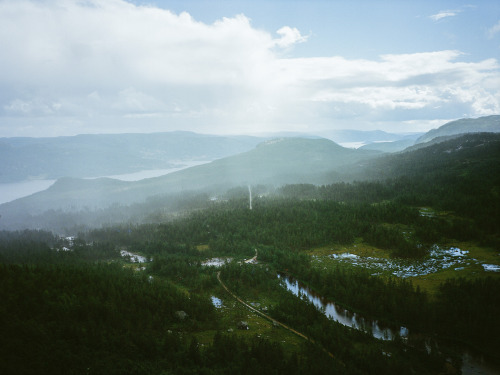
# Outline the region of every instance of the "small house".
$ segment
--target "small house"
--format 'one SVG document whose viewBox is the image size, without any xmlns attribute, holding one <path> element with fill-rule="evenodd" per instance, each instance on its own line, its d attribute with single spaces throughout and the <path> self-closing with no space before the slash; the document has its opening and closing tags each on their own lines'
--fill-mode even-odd
<svg viewBox="0 0 500 375">
<path fill-rule="evenodd" d="M 238 329 L 243 330 L 248 330 L 249 328 L 248 323 L 245 321 L 239 321 L 237 325 Z"/>
</svg>

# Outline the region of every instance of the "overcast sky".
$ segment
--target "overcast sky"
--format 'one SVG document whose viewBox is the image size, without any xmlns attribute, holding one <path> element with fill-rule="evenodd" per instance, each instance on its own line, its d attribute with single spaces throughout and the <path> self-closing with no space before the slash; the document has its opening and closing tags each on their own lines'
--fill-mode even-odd
<svg viewBox="0 0 500 375">
<path fill-rule="evenodd" d="M 315 132 L 331 129 L 379 129 L 392 132 L 424 132 L 457 118 L 500 114 L 500 1 L 342 1 L 322 0 L 245 1 L 77 0 L 0 0 L 0 137 L 73 135 L 87 133 L 151 132 L 181 130 L 218 134 L 251 134 L 276 131 Z"/>
</svg>

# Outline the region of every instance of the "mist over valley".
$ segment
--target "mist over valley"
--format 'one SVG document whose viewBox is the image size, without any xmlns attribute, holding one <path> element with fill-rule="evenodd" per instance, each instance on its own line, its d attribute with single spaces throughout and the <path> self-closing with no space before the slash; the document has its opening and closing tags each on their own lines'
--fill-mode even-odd
<svg viewBox="0 0 500 375">
<path fill-rule="evenodd" d="M 108 374 L 165 375 L 169 374 L 322 375 L 447 375 L 500 374 L 500 59 L 500 2 L 492 0 L 470 2 L 292 1 L 42 0 L 1 0 L 0 5 L 0 331 L 0 374 Z"/>
</svg>

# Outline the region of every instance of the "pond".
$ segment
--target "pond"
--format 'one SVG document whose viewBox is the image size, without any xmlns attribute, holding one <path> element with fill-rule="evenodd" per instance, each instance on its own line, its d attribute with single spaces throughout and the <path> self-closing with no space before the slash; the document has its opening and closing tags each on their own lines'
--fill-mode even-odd
<svg viewBox="0 0 500 375">
<path fill-rule="evenodd" d="M 208 259 L 200 264 L 203 266 L 212 266 L 217 268 L 222 266 L 227 263 L 230 263 L 232 260 L 232 258 L 210 258 L 212 259 Z"/>
<path fill-rule="evenodd" d="M 222 306 L 222 300 L 220 298 L 213 296 L 211 296 L 211 300 L 213 305 L 217 308 L 221 308 Z"/>
<path fill-rule="evenodd" d="M 122 257 L 128 257 L 132 263 L 145 263 L 149 261 L 146 257 L 136 254 L 131 253 L 126 250 L 121 250 L 120 253 Z"/>
</svg>

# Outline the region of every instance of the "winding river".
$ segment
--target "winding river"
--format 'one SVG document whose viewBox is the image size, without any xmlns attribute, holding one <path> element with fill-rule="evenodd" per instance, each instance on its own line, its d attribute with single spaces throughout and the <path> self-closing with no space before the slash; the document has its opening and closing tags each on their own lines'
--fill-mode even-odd
<svg viewBox="0 0 500 375">
<path fill-rule="evenodd" d="M 371 333 L 375 338 L 383 340 L 391 340 L 395 338 L 397 334 L 403 339 L 408 338 L 410 333 L 408 329 L 404 327 L 388 327 L 382 326 L 375 320 L 369 320 L 358 314 L 348 311 L 334 302 L 328 300 L 314 292 L 298 281 L 284 274 L 278 274 L 278 278 L 282 281 L 282 286 L 295 295 L 302 298 L 305 297 L 327 316 L 333 320 L 345 326 Z M 496 375 L 500 374 L 500 367 L 486 361 L 482 356 L 471 355 L 467 350 L 464 350 L 462 356 L 462 366 L 461 370 L 463 375 L 483 374 L 486 375 Z"/>
<path fill-rule="evenodd" d="M 357 314 L 345 309 L 334 302 L 330 301 L 315 293 L 298 281 L 290 277 L 280 274 L 277 275 L 281 280 L 284 287 L 298 297 L 304 296 L 328 317 L 342 325 L 372 333 L 375 338 L 385 340 L 393 340 L 397 334 L 403 338 L 408 337 L 408 329 L 404 327 L 386 327 L 382 326 L 375 320 L 369 320 Z"/>
</svg>

